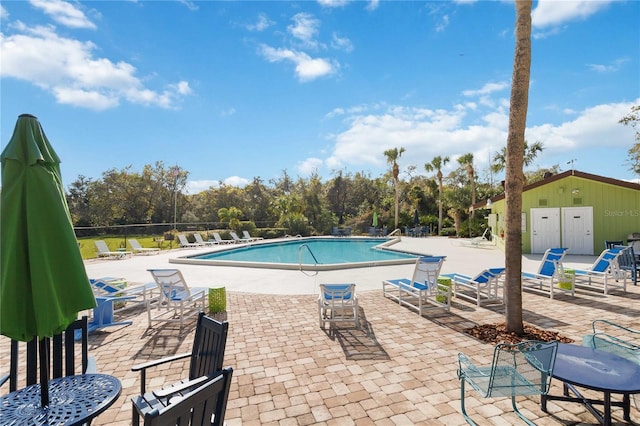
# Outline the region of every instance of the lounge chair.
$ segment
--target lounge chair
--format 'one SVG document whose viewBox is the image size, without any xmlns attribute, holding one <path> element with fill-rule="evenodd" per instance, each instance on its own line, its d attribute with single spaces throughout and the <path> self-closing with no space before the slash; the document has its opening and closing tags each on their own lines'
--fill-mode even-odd
<svg viewBox="0 0 640 426">
<path fill-rule="evenodd" d="M 147 309 L 149 326 L 150 328 L 153 321 L 179 322 L 181 330 L 184 324 L 184 320 L 205 310 L 205 300 L 207 297 L 209 289 L 205 287 L 189 288 L 180 270 L 176 269 L 150 269 L 149 271 L 154 279 L 159 289 L 159 298 L 157 303 L 147 302 Z M 151 315 L 155 309 L 157 311 L 155 315 Z"/>
<path fill-rule="evenodd" d="M 198 233 L 194 233 L 195 242 L 204 246 L 213 246 L 219 244 L 215 241 L 205 241 L 202 236 Z"/>
<path fill-rule="evenodd" d="M 243 230 L 242 232 L 244 238 L 250 240 L 250 241 L 254 241 L 263 240 L 263 237 L 252 237 L 247 230 Z"/>
<path fill-rule="evenodd" d="M 178 234 L 179 244 L 180 248 L 199 248 L 204 247 L 204 243 L 200 243 L 196 242 L 194 243 L 190 243 L 187 239 L 185 235 Z"/>
<path fill-rule="evenodd" d="M 103 240 L 96 240 L 95 242 L 96 248 L 97 246 L 98 254 L 97 252 L 98 257 L 104 257 L 111 258 L 122 259 L 133 254 L 131 253 L 133 252 L 124 250 L 120 251 L 110 251 L 105 241 Z"/>
<path fill-rule="evenodd" d="M 383 295 L 396 301 L 400 304 L 415 310 L 422 316 L 424 310 L 430 304 L 444 307 L 446 311 L 450 311 L 451 295 L 451 287 L 438 283 L 437 280 L 445 257 L 435 256 L 426 256 L 417 258 L 413 275 L 411 279 L 406 278 L 385 280 L 382 282 L 383 286 Z"/>
<path fill-rule="evenodd" d="M 235 243 L 239 244 L 241 243 L 245 243 L 253 241 L 251 238 L 240 238 L 235 232 L 231 231 L 229 233 Z"/>
<path fill-rule="evenodd" d="M 562 262 L 568 248 L 550 248 L 545 251 L 538 270 L 536 273 L 526 272 L 522 272 L 522 289 L 549 296 L 552 300 L 554 297 L 554 293 L 559 291 L 571 293 L 572 297 L 575 293 L 575 283 L 572 275 L 565 274 Z"/>
<path fill-rule="evenodd" d="M 349 322 L 353 322 L 355 327 L 358 328 L 358 300 L 355 291 L 355 284 L 320 284 L 320 294 L 318 300 L 319 322 L 320 328 L 324 328 L 324 324 L 328 322 L 330 325 L 338 323 Z"/>
<path fill-rule="evenodd" d="M 129 238 L 128 241 L 131 247 L 134 254 L 138 253 L 139 254 L 157 254 L 161 251 L 160 250 L 159 248 L 150 248 L 142 247 L 140 243 L 135 239 L 133 239 Z"/>
<path fill-rule="evenodd" d="M 465 406 L 465 383 L 467 383 L 484 398 L 510 397 L 514 411 L 519 417 L 529 425 L 535 425 L 520 412 L 516 404 L 516 396 L 539 395 L 546 395 L 550 388 L 558 346 L 558 342 L 526 341 L 518 344 L 512 344 L 500 343 L 494 349 L 493 360 L 490 366 L 477 366 L 463 353 L 458 353 L 458 377 L 461 382 L 461 410 L 466 422 L 472 425 L 476 424 L 467 414 Z"/>
<path fill-rule="evenodd" d="M 441 275 L 450 277 L 454 286 L 454 293 L 456 297 L 468 300 L 477 304 L 477 306 L 481 306 L 482 302 L 496 302 L 503 303 L 503 297 L 497 293 L 500 286 L 499 281 L 504 273 L 505 268 L 492 268 L 485 269 L 473 277 L 457 273 L 447 274 Z"/>
<path fill-rule="evenodd" d="M 221 244 L 233 244 L 236 242 L 233 240 L 227 240 L 222 238 L 218 232 L 213 232 L 214 239 L 216 243 Z"/>
<path fill-rule="evenodd" d="M 611 287 L 618 287 L 626 292 L 626 287 L 627 271 L 620 270 L 618 262 L 618 257 L 622 250 L 619 246 L 609 249 L 605 249 L 596 260 L 590 268 L 583 270 L 575 269 L 575 286 L 581 288 L 602 291 L 604 295 L 607 295 Z"/>
</svg>

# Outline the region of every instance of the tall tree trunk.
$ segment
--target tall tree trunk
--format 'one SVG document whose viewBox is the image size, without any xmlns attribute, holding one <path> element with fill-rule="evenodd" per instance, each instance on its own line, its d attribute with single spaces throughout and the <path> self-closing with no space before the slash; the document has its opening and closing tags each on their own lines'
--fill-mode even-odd
<svg viewBox="0 0 640 426">
<path fill-rule="evenodd" d="M 443 176 L 440 170 L 438 170 L 438 172 L 437 177 L 439 186 L 438 201 L 439 206 L 438 213 L 439 211 L 438 226 L 438 236 L 440 236 L 442 228 L 443 218 L 443 205 L 442 201 L 443 187 Z"/>
<path fill-rule="evenodd" d="M 523 176 L 524 145 L 527 114 L 531 59 L 531 18 L 532 0 L 516 0 L 516 39 L 510 103 L 509 127 L 506 154 L 506 174 L 505 185 L 506 219 L 505 259 L 506 270 L 505 287 L 506 308 L 505 312 L 506 326 L 507 331 L 522 335 L 524 331 L 523 326 L 522 289 L 521 284 L 522 262 L 522 240 L 521 223 Z"/>
</svg>

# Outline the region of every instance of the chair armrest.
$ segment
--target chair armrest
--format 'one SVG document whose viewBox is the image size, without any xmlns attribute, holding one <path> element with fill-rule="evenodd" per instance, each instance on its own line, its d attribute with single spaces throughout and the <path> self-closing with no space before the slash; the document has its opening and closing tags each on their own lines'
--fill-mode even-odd
<svg viewBox="0 0 640 426">
<path fill-rule="evenodd" d="M 151 361 L 144 363 L 135 365 L 130 369 L 133 371 L 142 371 L 148 368 L 174 361 L 186 358 L 191 356 L 191 352 L 189 353 L 185 353 L 171 356 L 156 360 Z"/>
<path fill-rule="evenodd" d="M 9 374 L 4 374 L 6 375 L 0 376 L 0 386 L 7 382 L 10 376 Z"/>
<path fill-rule="evenodd" d="M 198 378 L 180 383 L 173 385 L 170 387 L 158 390 L 152 392 L 155 397 L 160 399 L 168 397 L 177 393 L 183 392 L 185 390 L 190 389 L 210 379 L 210 376 L 203 376 Z"/>
<path fill-rule="evenodd" d="M 85 373 L 86 374 L 93 374 L 97 373 L 97 365 L 95 357 L 88 357 L 87 362 L 87 367 Z"/>
</svg>

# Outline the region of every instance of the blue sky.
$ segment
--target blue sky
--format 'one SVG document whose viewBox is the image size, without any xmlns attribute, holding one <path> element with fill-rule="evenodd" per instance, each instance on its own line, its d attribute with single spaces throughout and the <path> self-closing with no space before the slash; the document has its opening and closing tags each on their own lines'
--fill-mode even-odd
<svg viewBox="0 0 640 426">
<path fill-rule="evenodd" d="M 406 148 L 399 162 L 403 173 L 415 165 L 415 174 L 425 174 L 424 165 L 437 155 L 452 157 L 444 172 L 456 167 L 456 157 L 472 151 L 479 177 L 488 180 L 488 158 L 506 144 L 514 44 L 514 3 L 509 1 L 189 1 L 102 1 L 82 2 L 55 0 L 5 1 L 1 5 L 1 113 L 0 145 L 7 145 L 19 113 L 36 114 L 61 159 L 65 186 L 81 175 L 98 180 L 107 169 L 131 166 L 135 172 L 158 161 L 188 169 L 191 193 L 223 183 L 240 186 L 258 176 L 267 182 L 283 174 L 306 177 L 315 171 L 328 180 L 336 170 L 381 175 L 388 168 L 383 152 L 392 147 Z M 625 180 L 636 179 L 626 166 L 627 152 L 634 142 L 634 131 L 617 123 L 640 99 L 640 1 L 568 1 L 534 1 L 531 82 L 526 139 L 543 143 L 545 148 L 533 167 L 548 167 L 558 163 L 563 171 L 573 166 L 578 170 Z"/>
</svg>

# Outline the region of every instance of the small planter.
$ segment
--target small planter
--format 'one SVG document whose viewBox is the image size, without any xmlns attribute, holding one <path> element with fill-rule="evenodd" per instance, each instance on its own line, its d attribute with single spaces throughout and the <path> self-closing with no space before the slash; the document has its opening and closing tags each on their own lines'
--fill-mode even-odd
<svg viewBox="0 0 640 426">
<path fill-rule="evenodd" d="M 218 288 L 213 288 L 209 289 L 208 299 L 209 301 L 209 312 L 212 314 L 217 313 L 226 312 L 226 287 L 220 287 Z"/>
<path fill-rule="evenodd" d="M 440 285 L 438 287 L 442 286 L 451 287 L 451 277 L 439 276 L 436 282 Z M 441 295 L 439 289 L 438 290 L 435 299 L 437 302 L 445 304 L 447 303 L 447 299 L 445 295 Z"/>
</svg>

